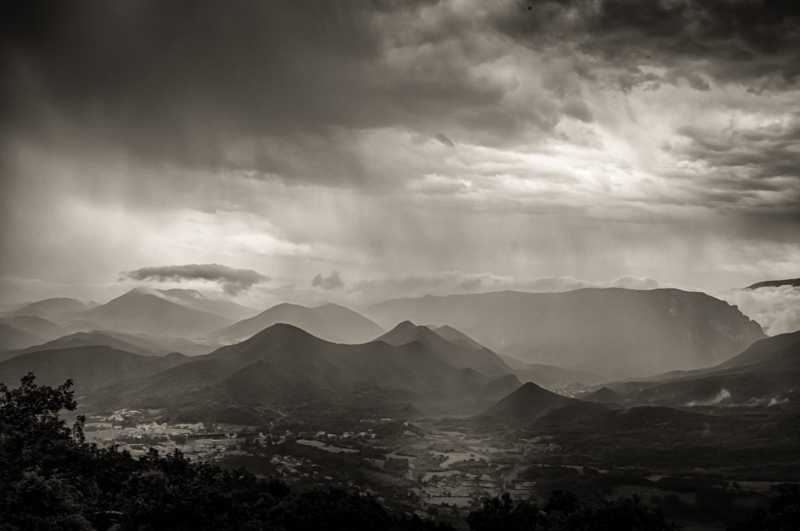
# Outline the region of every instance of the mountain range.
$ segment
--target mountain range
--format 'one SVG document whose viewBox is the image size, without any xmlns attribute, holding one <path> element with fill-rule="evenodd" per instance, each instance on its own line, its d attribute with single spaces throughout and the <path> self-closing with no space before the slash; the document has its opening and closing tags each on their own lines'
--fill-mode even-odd
<svg viewBox="0 0 800 531">
<path fill-rule="evenodd" d="M 313 308 L 292 304 L 279 304 L 253 317 L 238 322 L 208 335 L 209 339 L 226 342 L 242 341 L 273 325 L 281 323 L 290 324 L 302 329 L 315 336 L 335 343 L 356 344 L 368 342 L 385 331 L 373 322 L 352 310 L 333 304 Z"/>
<path fill-rule="evenodd" d="M 431 347 L 417 340 L 397 347 L 381 341 L 357 345 L 329 343 L 291 325 L 277 323 L 243 342 L 221 348 L 208 355 L 195 357 L 165 371 L 117 382 L 92 394 L 90 401 L 101 407 L 167 407 L 183 419 L 214 418 L 262 420 L 289 413 L 381 412 L 405 410 L 409 415 L 415 412 L 464 413 L 478 412 L 521 385 L 514 375 L 487 376 L 469 368 L 456 368 L 441 360 Z"/>
<path fill-rule="evenodd" d="M 174 337 L 195 337 L 231 324 L 233 319 L 194 308 L 188 305 L 180 304 L 173 298 L 154 290 L 134 289 L 125 294 L 97 307 L 75 314 L 62 325 L 75 331 L 112 330 L 129 333 L 144 333 Z"/>
<path fill-rule="evenodd" d="M 182 363 L 190 358 L 176 353 L 161 357 L 144 356 L 107 347 L 108 346 L 89 346 L 39 351 L 25 354 L 0 362 L 0 381 L 11 386 L 19 382 L 21 377 L 31 371 L 35 374 L 39 385 L 59 386 L 69 379 L 74 381 L 76 393 L 85 393 L 94 389 L 102 388 L 129 379 L 151 375 Z"/>
<path fill-rule="evenodd" d="M 763 339 L 756 342 L 736 356 L 711 368 L 689 371 L 676 371 L 651 377 L 645 380 L 606 384 L 615 394 L 615 400 L 608 400 L 623 405 L 660 405 L 673 407 L 704 406 L 726 407 L 735 406 L 766 406 L 795 401 L 800 397 L 800 331 Z M 593 396 L 589 395 L 583 399 L 593 400 Z"/>
<path fill-rule="evenodd" d="M 712 366 L 731 357 L 765 335 L 760 326 L 745 316 L 734 306 L 705 294 L 674 289 L 641 290 L 589 288 L 561 293 L 527 293 L 508 291 L 478 294 L 398 299 L 377 304 L 364 310 L 364 314 L 382 326 L 389 327 L 406 320 L 454 327 L 493 351 L 513 356 L 525 362 L 552 365 L 598 374 L 607 379 L 617 379 L 661 373 L 677 369 L 692 369 Z"/>
</svg>

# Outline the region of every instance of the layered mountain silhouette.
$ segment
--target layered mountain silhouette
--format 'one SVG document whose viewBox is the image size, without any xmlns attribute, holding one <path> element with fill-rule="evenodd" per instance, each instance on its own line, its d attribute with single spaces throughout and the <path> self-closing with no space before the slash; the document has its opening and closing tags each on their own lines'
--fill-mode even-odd
<svg viewBox="0 0 800 531">
<path fill-rule="evenodd" d="M 531 382 L 541 385 L 553 385 L 571 383 L 596 382 L 602 380 L 599 376 L 589 373 L 540 364 L 528 364 L 507 356 L 499 355 L 488 349 L 455 328 L 446 325 L 441 327 L 419 326 L 407 320 L 377 339 L 393 345 L 402 345 L 417 341 L 422 343 L 441 360 L 455 368 L 470 368 L 485 375 L 494 376 L 505 374 L 513 374 L 521 382 Z"/>
<path fill-rule="evenodd" d="M 483 412 L 482 416 L 491 419 L 500 425 L 513 426 L 529 426 L 538 420 L 558 410 L 571 406 L 578 408 L 588 405 L 577 400 L 562 396 L 546 390 L 529 381 Z"/>
<path fill-rule="evenodd" d="M 677 371 L 653 377 L 645 381 L 634 381 L 608 385 L 623 399 L 616 402 L 629 405 L 641 404 L 672 406 L 761 406 L 779 405 L 790 401 L 790 396 L 800 391 L 800 331 L 763 339 L 755 343 L 738 355 L 722 363 L 710 368 L 692 371 Z"/>
<path fill-rule="evenodd" d="M 36 375 L 38 384 L 56 387 L 71 378 L 74 382 L 76 391 L 82 393 L 129 379 L 152 375 L 184 362 L 189 358 L 179 354 L 172 354 L 162 357 L 144 356 L 103 346 L 88 346 L 35 352 L 14 357 L 0 363 L 0 381 L 10 386 L 16 385 L 25 374 L 32 372 Z"/>
<path fill-rule="evenodd" d="M 525 293 L 508 291 L 478 294 L 398 299 L 377 304 L 363 311 L 367 316 L 383 326 L 392 326 L 405 320 L 452 326 L 496 352 L 513 355 L 526 362 L 553 365 L 595 373 L 609 379 L 651 375 L 678 369 L 691 369 L 711 366 L 728 359 L 765 335 L 759 325 L 742 314 L 737 308 L 703 293 L 687 292 L 675 289 L 639 290 L 591 288 L 561 293 Z"/>
<path fill-rule="evenodd" d="M 171 289 L 169 290 L 157 290 L 157 292 L 165 296 L 169 300 L 196 310 L 216 315 L 236 321 L 250 318 L 258 314 L 259 310 L 252 309 L 238 304 L 228 300 L 210 298 L 195 290 L 185 289 Z"/>
<path fill-rule="evenodd" d="M 108 330 L 130 333 L 143 333 L 155 335 L 186 338 L 195 337 L 231 324 L 233 320 L 219 315 L 202 311 L 180 303 L 158 291 L 141 289 L 137 288 L 103 305 L 75 314 L 63 326 L 68 327 L 75 331 Z"/>
<path fill-rule="evenodd" d="M 475 350 L 480 350 L 486 348 L 482 345 L 462 332 L 448 325 L 444 325 L 442 326 L 429 326 L 427 327 L 441 337 L 457 345 Z"/>
<path fill-rule="evenodd" d="M 622 404 L 626 399 L 625 395 L 614 391 L 604 386 L 595 391 L 579 397 L 580 400 L 591 402 L 606 404 Z"/>
<path fill-rule="evenodd" d="M 469 368 L 487 376 L 499 376 L 507 374 L 514 374 L 514 370 L 503 362 L 501 358 L 491 351 L 473 341 L 471 343 L 463 339 L 468 337 L 449 327 L 443 332 L 460 343 L 453 342 L 440 335 L 441 329 L 433 330 L 424 326 L 418 326 L 409 321 L 404 321 L 376 340 L 397 346 L 418 342 L 441 361 L 453 367 L 460 369 Z"/>
<path fill-rule="evenodd" d="M 124 381 L 93 395 L 96 403 L 142 407 L 169 407 L 179 411 L 184 418 L 215 417 L 235 411 L 251 419 L 300 410 L 316 412 L 395 411 L 400 407 L 408 407 L 412 410 L 467 413 L 479 411 L 514 390 L 521 384 L 513 374 L 490 377 L 468 368 L 460 369 L 443 362 L 431 348 L 417 340 L 397 347 L 381 341 L 357 345 L 336 344 L 318 338 L 292 325 L 276 324 L 243 342 L 221 348 L 209 355 L 196 357 L 181 365 L 149 377 Z"/>
<path fill-rule="evenodd" d="M 70 298 L 51 298 L 23 305 L 10 311 L 4 313 L 5 316 L 36 316 L 56 321 L 72 314 L 88 310 L 96 304 L 88 304 L 76 299 Z"/>
<path fill-rule="evenodd" d="M 37 316 L 27 315 L 13 316 L 0 318 L 0 350 L 18 349 L 23 348 L 59 337 L 65 333 L 64 329 L 58 325 L 46 319 Z"/>
<path fill-rule="evenodd" d="M 257 315 L 216 331 L 208 335 L 209 339 L 227 342 L 236 342 L 245 340 L 265 329 L 279 323 L 289 324 L 302 329 L 315 336 L 335 343 L 356 344 L 368 342 L 384 332 L 382 328 L 356 312 L 334 304 L 329 304 L 314 308 L 293 304 L 279 304 Z"/>
<path fill-rule="evenodd" d="M 603 381 L 605 378 L 590 372 L 564 368 L 551 365 L 524 362 L 514 357 L 501 354 L 497 354 L 506 364 L 514 369 L 516 375 L 524 382 L 533 382 L 539 385 L 552 386 L 574 383 L 590 384 Z"/>
<path fill-rule="evenodd" d="M 0 360 L 9 359 L 16 356 L 40 351 L 93 346 L 107 346 L 115 349 L 147 356 L 164 355 L 170 353 L 160 348 L 157 344 L 133 335 L 111 332 L 93 331 L 91 332 L 79 332 L 67 335 L 45 343 L 18 350 L 0 353 Z"/>
<path fill-rule="evenodd" d="M 41 341 L 40 337 L 25 331 L 10 324 L 8 322 L 0 321 L 0 350 L 7 351 L 5 350 L 20 349 L 35 344 Z"/>
</svg>

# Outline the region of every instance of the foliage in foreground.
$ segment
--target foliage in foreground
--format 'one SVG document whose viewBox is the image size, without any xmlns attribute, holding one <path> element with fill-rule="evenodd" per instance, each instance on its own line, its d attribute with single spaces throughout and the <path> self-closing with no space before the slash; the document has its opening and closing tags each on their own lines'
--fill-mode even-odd
<svg viewBox="0 0 800 531">
<path fill-rule="evenodd" d="M 70 381 L 55 389 L 35 384 L 33 373 L 23 377 L 20 388 L 10 389 L 0 382 L 0 531 L 33 530 L 184 530 L 258 530 L 305 531 L 453 530 L 451 525 L 391 515 L 375 499 L 334 489 L 294 493 L 282 481 L 260 479 L 245 470 L 229 471 L 208 464 L 191 462 L 178 452 L 162 457 L 154 450 L 136 460 L 128 453 L 85 443 L 82 416 L 70 429 L 59 415 L 59 410 L 76 410 Z M 643 504 L 637 497 L 583 504 L 570 492 L 556 490 L 543 510 L 528 502 L 513 503 L 507 495 L 491 499 L 467 518 L 471 531 L 603 531 L 607 530 L 666 531 L 676 529 L 659 511 Z M 733 527 L 735 531 L 779 531 L 798 521 L 800 486 L 784 486 L 769 506 L 754 512 L 748 520 Z"/>
</svg>

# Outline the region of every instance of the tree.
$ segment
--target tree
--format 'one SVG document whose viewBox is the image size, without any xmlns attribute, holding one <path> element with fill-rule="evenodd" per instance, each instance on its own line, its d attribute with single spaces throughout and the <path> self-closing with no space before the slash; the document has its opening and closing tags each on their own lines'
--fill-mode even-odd
<svg viewBox="0 0 800 531">
<path fill-rule="evenodd" d="M 524 501 L 514 504 L 507 492 L 499 498 L 494 497 L 484 502 L 480 510 L 472 512 L 468 518 L 468 524 L 473 531 L 491 531 L 495 530 L 526 531 L 536 529 L 545 522 L 545 517 L 541 514 L 536 505 Z"/>
<path fill-rule="evenodd" d="M 505 530 L 534 531 L 540 530 L 555 531 L 673 531 L 677 527 L 665 520 L 663 513 L 655 509 L 645 506 L 637 496 L 613 501 L 604 501 L 597 503 L 582 504 L 571 492 L 556 489 L 551 495 L 544 512 L 540 512 L 535 505 L 527 502 L 513 503 L 508 494 L 484 502 L 483 507 L 469 516 L 468 521 L 471 531 L 501 531 Z"/>
<path fill-rule="evenodd" d="M 59 415 L 60 410 L 74 411 L 77 405 L 73 398 L 70 381 L 55 389 L 35 384 L 33 373 L 22 378 L 20 388 L 10 390 L 0 383 L 0 531 L 55 529 L 75 531 L 108 529 L 115 524 L 122 530 L 152 531 L 163 530 L 264 530 L 303 531 L 307 529 L 367 531 L 422 530 L 452 531 L 452 527 L 419 520 L 398 520 L 373 499 L 334 490 L 294 494 L 282 481 L 260 479 L 243 469 L 230 471 L 207 464 L 190 462 L 179 450 L 163 457 L 154 448 L 138 459 L 115 449 L 101 449 L 84 441 L 82 416 L 71 429 Z"/>
<path fill-rule="evenodd" d="M 790 531 L 798 529 L 800 521 L 800 484 L 780 484 L 772 487 L 777 496 L 769 500 L 764 506 L 757 509 L 744 521 L 732 524 L 729 528 L 730 531 Z"/>
</svg>

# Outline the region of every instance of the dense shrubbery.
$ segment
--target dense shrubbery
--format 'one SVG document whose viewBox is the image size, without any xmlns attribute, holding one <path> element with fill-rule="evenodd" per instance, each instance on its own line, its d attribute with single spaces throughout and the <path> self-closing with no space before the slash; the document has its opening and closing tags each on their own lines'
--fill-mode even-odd
<svg viewBox="0 0 800 531">
<path fill-rule="evenodd" d="M 35 385 L 33 374 L 27 375 L 19 388 L 11 390 L 0 383 L 0 531 L 30 530 L 106 530 L 110 528 L 140 530 L 337 530 L 453 530 L 449 525 L 390 515 L 375 499 L 335 490 L 294 493 L 279 480 L 262 480 L 243 469 L 231 471 L 205 464 L 191 462 L 178 452 L 162 457 L 154 450 L 137 459 L 112 449 L 101 449 L 84 441 L 82 416 L 70 429 L 59 415 L 61 409 L 72 411 L 76 408 L 70 381 L 56 389 Z M 490 500 L 467 518 L 472 531 L 589 531 L 619 530 L 662 531 L 674 529 L 661 512 L 645 505 L 636 497 L 609 502 L 597 500 L 581 504 L 571 492 L 555 490 L 542 511 L 530 502 L 513 503 L 508 495 Z M 736 531 L 762 531 L 791 529 L 800 519 L 800 486 L 782 486 L 770 505 L 753 513 L 749 518 L 731 527 Z M 560 470 L 535 470 L 539 474 L 573 474 Z"/>
<path fill-rule="evenodd" d="M 580 503 L 574 495 L 568 491 L 558 490 L 552 493 L 549 501 L 542 512 L 535 504 L 527 502 L 513 503 L 507 493 L 500 499 L 495 498 L 486 502 L 481 510 L 473 512 L 468 519 L 470 527 L 473 531 L 617 531 L 621 530 L 634 531 L 671 531 L 677 528 L 665 520 L 663 513 L 644 505 L 638 497 L 624 498 L 613 502 L 605 501 L 594 503 Z"/>
<path fill-rule="evenodd" d="M 772 487 L 777 495 L 764 506 L 751 513 L 746 519 L 730 526 L 730 531 L 793 531 L 800 528 L 800 484 L 782 484 Z"/>
<path fill-rule="evenodd" d="M 309 530 L 386 530 L 449 529 L 426 521 L 393 517 L 374 499 L 336 490 L 292 493 L 284 483 L 276 480 L 260 480 L 245 470 L 227 471 L 211 465 L 190 462 L 179 452 L 162 457 L 155 450 L 136 460 L 126 452 L 98 448 L 83 441 L 81 417 L 70 429 L 57 413 L 62 409 L 76 409 L 70 382 L 56 389 L 35 386 L 33 374 L 22 379 L 22 386 L 12 391 L 0 383 L 0 531 L 23 529 L 105 530 L 117 523 L 121 529 L 152 530 Z"/>
</svg>

